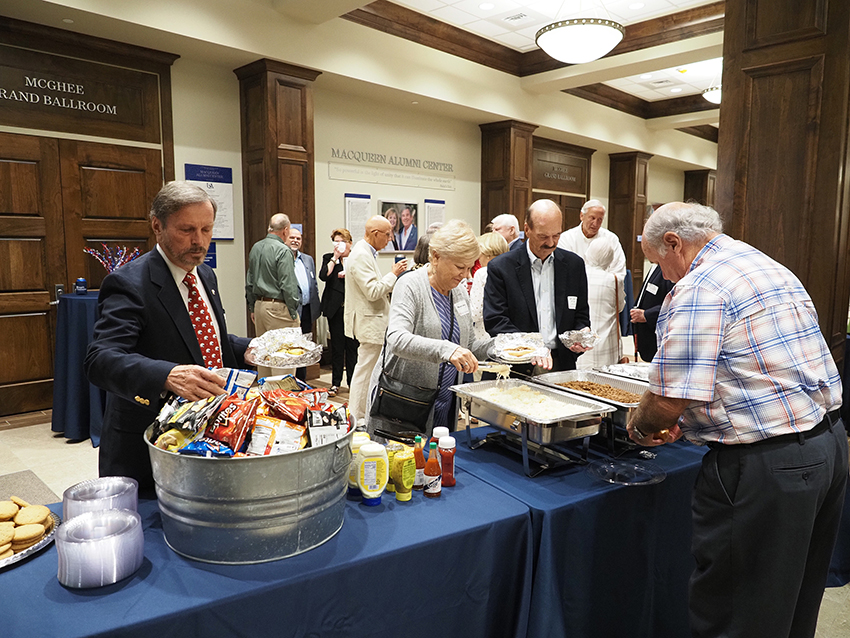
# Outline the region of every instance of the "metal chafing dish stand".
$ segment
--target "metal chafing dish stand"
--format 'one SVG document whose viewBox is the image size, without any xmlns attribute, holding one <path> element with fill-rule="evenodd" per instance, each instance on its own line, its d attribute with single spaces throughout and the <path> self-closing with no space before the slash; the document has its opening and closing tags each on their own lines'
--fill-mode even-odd
<svg viewBox="0 0 850 638">
<path fill-rule="evenodd" d="M 505 431 L 487 434 L 483 439 L 473 442 L 469 427 L 467 430 L 467 444 L 472 450 L 487 443 L 494 443 L 522 453 L 524 473 L 531 478 L 543 471 L 569 463 L 586 463 L 590 437 L 598 433 L 603 416 L 617 409 L 595 399 L 589 399 L 568 393 L 562 389 L 542 386 L 518 379 L 505 379 L 456 385 L 449 388 L 457 394 L 455 419 L 457 424 L 462 409 L 471 417 Z M 521 385 L 530 386 L 536 391 L 570 406 L 585 408 L 582 412 L 558 419 L 539 419 L 507 405 L 481 397 L 480 393 L 495 386 L 507 390 Z M 577 452 L 559 444 L 582 439 Z M 541 465 L 536 472 L 531 472 L 530 459 Z"/>
<path fill-rule="evenodd" d="M 567 371 L 547 373 L 530 378 L 535 382 L 547 387 L 595 400 L 613 406 L 613 410 L 603 419 L 599 435 L 603 444 L 611 454 L 618 454 L 626 450 L 636 449 L 637 445 L 631 441 L 625 427 L 639 403 L 624 403 L 578 390 L 564 387 L 556 384 L 574 381 L 584 381 L 609 385 L 615 388 L 641 395 L 649 388 L 648 382 L 633 378 L 587 370 L 572 370 Z"/>
</svg>

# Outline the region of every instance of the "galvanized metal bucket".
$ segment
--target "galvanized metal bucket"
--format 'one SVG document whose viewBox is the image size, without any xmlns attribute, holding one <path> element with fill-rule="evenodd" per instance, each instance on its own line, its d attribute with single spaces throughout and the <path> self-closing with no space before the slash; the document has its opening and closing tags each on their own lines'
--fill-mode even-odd
<svg viewBox="0 0 850 638">
<path fill-rule="evenodd" d="M 150 443 L 151 427 L 145 431 L 166 542 L 176 553 L 204 562 L 227 564 L 244 564 L 271 561 L 307 551 L 323 543 L 336 534 L 343 525 L 349 463 L 351 459 L 350 442 L 353 431 L 338 441 L 288 454 L 268 456 L 221 459 L 182 455 L 159 449 Z"/>
</svg>

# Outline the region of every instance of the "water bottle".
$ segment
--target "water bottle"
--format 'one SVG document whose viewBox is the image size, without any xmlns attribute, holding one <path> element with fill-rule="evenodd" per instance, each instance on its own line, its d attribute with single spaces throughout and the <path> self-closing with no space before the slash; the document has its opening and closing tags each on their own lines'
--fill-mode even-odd
<svg viewBox="0 0 850 638">
<path fill-rule="evenodd" d="M 74 286 L 75 294 L 80 295 L 87 295 L 87 282 L 85 278 L 77 278 Z"/>
</svg>

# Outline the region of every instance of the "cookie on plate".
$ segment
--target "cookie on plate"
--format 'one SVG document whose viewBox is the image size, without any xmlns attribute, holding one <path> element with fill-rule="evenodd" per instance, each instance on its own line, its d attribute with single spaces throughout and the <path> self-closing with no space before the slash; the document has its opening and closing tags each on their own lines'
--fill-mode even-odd
<svg viewBox="0 0 850 638">
<path fill-rule="evenodd" d="M 0 501 L 0 521 L 12 520 L 19 510 L 19 506 L 11 500 L 7 500 L 3 501 Z"/>
<path fill-rule="evenodd" d="M 14 551 L 11 548 L 6 551 L 2 553 L 0 553 L 0 560 L 4 560 L 4 559 L 12 557 L 14 555 Z"/>
<path fill-rule="evenodd" d="M 46 519 L 50 517 L 50 511 L 46 506 L 40 505 L 27 505 L 29 506 L 22 507 L 14 517 L 14 521 L 16 525 L 21 526 L 37 523 L 41 524 L 45 522 Z"/>
<path fill-rule="evenodd" d="M 0 529 L 0 546 L 4 546 L 12 541 L 14 537 L 14 526 L 2 526 Z"/>
<path fill-rule="evenodd" d="M 10 500 L 16 504 L 21 507 L 25 507 L 31 504 L 28 502 L 16 496 L 12 496 L 11 495 Z"/>
</svg>

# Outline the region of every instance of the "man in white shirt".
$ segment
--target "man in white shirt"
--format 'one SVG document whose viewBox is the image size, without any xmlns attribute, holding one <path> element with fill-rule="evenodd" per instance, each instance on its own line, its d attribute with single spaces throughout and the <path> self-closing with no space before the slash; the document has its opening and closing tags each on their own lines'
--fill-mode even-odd
<svg viewBox="0 0 850 638">
<path fill-rule="evenodd" d="M 602 241 L 611 243 L 614 250 L 614 257 L 607 271 L 623 279 L 626 274 L 626 259 L 621 245 L 617 235 L 602 227 L 606 211 L 605 206 L 598 200 L 593 199 L 586 201 L 581 210 L 581 224 L 562 233 L 558 243 L 558 248 L 570 251 L 578 255 L 584 259 L 587 249 L 593 241 Z"/>
<path fill-rule="evenodd" d="M 395 262 L 390 273 L 382 275 L 378 267 L 377 253 L 386 246 L 392 236 L 392 225 L 385 217 L 378 215 L 367 220 L 364 238 L 353 246 L 346 264 L 344 318 L 345 336 L 359 340 L 357 363 L 350 385 L 349 410 L 357 425 L 364 423 L 368 389 L 372 373 L 380 354 L 389 318 L 389 294 L 393 288 L 397 278 L 407 267 L 407 259 Z"/>
</svg>

